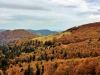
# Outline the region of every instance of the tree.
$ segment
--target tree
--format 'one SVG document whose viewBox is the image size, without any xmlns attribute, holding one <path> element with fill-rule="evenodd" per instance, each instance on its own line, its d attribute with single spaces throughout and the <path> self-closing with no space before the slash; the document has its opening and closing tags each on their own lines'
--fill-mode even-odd
<svg viewBox="0 0 100 75">
<path fill-rule="evenodd" d="M 36 65 L 37 71 L 36 70 L 36 75 L 40 75 L 40 70 L 38 62 Z"/>
<path fill-rule="evenodd" d="M 34 69 L 30 67 L 30 64 L 29 64 L 27 69 L 25 70 L 24 74 L 27 75 L 34 75 L 33 70 Z"/>
<path fill-rule="evenodd" d="M 42 75 L 44 72 L 44 65 L 42 65 Z"/>
</svg>

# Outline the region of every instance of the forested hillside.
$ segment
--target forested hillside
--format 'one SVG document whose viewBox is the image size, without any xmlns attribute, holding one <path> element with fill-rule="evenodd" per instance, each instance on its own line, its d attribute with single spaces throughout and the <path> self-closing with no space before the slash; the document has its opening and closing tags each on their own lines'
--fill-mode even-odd
<svg viewBox="0 0 100 75">
<path fill-rule="evenodd" d="M 33 33 L 26 30 L 20 29 L 17 30 L 8 30 L 1 32 L 0 33 L 0 45 L 4 45 L 12 43 L 16 41 L 17 40 L 19 40 L 25 38 L 34 38 L 40 36 L 36 34 L 33 34 Z"/>
<path fill-rule="evenodd" d="M 83 25 L 76 27 L 71 28 L 67 30 L 57 34 L 47 35 L 49 36 L 40 37 L 29 39 L 27 38 L 19 40 L 11 44 L 3 46 L 0 47 L 0 74 L 3 75 L 100 75 L 100 22 L 95 22 L 97 23 L 92 23 Z"/>
</svg>

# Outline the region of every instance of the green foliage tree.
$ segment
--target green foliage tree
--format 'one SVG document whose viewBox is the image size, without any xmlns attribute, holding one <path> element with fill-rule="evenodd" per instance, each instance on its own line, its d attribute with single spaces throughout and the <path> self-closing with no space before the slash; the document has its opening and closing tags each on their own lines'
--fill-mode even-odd
<svg viewBox="0 0 100 75">
<path fill-rule="evenodd" d="M 40 68 L 38 63 L 36 64 L 37 72 L 36 70 L 36 75 L 40 75 Z"/>
<path fill-rule="evenodd" d="M 34 69 L 30 67 L 30 64 L 29 64 L 27 69 L 25 70 L 24 74 L 27 75 L 34 75 L 33 70 Z"/>
</svg>

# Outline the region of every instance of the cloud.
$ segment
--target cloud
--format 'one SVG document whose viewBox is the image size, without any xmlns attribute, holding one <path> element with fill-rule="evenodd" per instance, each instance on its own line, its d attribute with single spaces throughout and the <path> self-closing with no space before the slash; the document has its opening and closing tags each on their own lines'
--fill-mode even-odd
<svg viewBox="0 0 100 75">
<path fill-rule="evenodd" d="M 100 11 L 96 12 L 82 12 L 77 14 L 80 15 L 96 15 L 94 16 L 99 15 L 100 15 Z"/>
<path fill-rule="evenodd" d="M 100 0 L 85 0 L 86 2 L 91 3 L 100 3 Z"/>
<path fill-rule="evenodd" d="M 11 20 L 28 20 L 41 21 L 51 21 L 55 20 L 55 18 L 51 18 L 54 16 L 50 17 L 51 16 L 46 17 L 43 15 L 44 16 L 32 15 L 14 15 L 13 17 L 15 18 Z"/>
<path fill-rule="evenodd" d="M 71 5 L 59 5 L 59 7 L 69 8 L 74 9 L 72 8 L 77 8 L 77 6 Z"/>
<path fill-rule="evenodd" d="M 0 0 L 0 28 L 13 29 L 21 28 L 30 29 L 30 28 L 35 29 L 42 29 L 59 30 L 65 30 L 70 27 L 72 27 L 76 25 L 80 25 L 86 23 L 98 21 L 100 21 L 100 6 L 98 4 L 100 3 L 96 0 L 76 0 L 78 1 L 74 0 L 12 0 Z"/>
<path fill-rule="evenodd" d="M 10 8 L 10 9 L 23 9 L 23 10 L 49 10 L 50 9 L 42 5 L 41 4 L 39 5 L 39 4 L 37 4 L 36 2 L 35 3 L 26 3 L 23 1 L 23 3 L 22 2 L 20 3 L 20 0 L 18 0 L 18 2 L 16 3 L 16 2 L 5 2 L 5 1 L 2 1 L 0 0 L 0 8 Z M 32 0 L 35 1 L 35 0 Z M 32 1 L 30 0 L 32 2 Z M 16 0 L 15 1 L 16 1 Z M 36 4 L 35 3 L 36 3 Z"/>
</svg>

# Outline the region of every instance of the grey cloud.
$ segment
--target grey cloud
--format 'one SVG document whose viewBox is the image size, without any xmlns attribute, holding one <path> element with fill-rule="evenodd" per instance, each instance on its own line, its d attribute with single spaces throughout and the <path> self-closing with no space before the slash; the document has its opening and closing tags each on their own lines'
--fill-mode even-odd
<svg viewBox="0 0 100 75">
<path fill-rule="evenodd" d="M 62 6 L 65 8 L 76 8 L 78 7 L 74 6 L 68 5 L 70 6 Z"/>
<path fill-rule="evenodd" d="M 0 8 L 5 8 L 18 9 L 31 10 L 51 10 L 48 8 L 43 6 L 35 5 L 25 5 L 21 4 L 23 5 L 19 4 L 15 4 L 9 3 L 0 2 Z"/>
<path fill-rule="evenodd" d="M 36 16 L 24 15 L 17 15 L 13 16 L 14 19 L 12 20 L 29 20 L 42 21 L 50 21 L 55 19 L 51 17 L 47 17 L 41 16 L 43 17 Z"/>
<path fill-rule="evenodd" d="M 100 15 L 100 11 L 96 12 L 91 12 L 93 11 L 89 12 L 81 12 L 76 15 L 80 16 L 85 15 L 91 15 L 89 14 L 96 15 Z"/>
<path fill-rule="evenodd" d="M 100 1 L 98 0 L 99 1 L 95 0 L 83 0 L 83 2 L 82 2 L 79 0 L 77 0 L 75 4 L 74 3 L 64 4 L 62 2 L 62 5 L 59 3 L 46 0 L 17 0 L 13 0 L 17 2 L 16 3 L 11 0 L 10 1 L 9 3 L 9 0 L 0 0 L 0 15 L 1 13 L 0 20 L 0 28 L 7 28 L 11 29 L 18 28 L 33 28 L 33 29 L 35 28 L 40 29 L 42 28 L 55 29 L 53 30 L 58 29 L 58 30 L 63 29 L 61 30 L 68 28 L 68 26 L 80 25 L 80 24 L 88 22 L 96 21 L 100 20 L 100 19 L 95 19 L 95 20 L 91 18 L 92 19 L 88 18 L 88 14 L 96 14 L 93 16 L 98 15 L 100 15 L 100 11 L 98 10 L 97 12 L 97 9 L 99 9 L 99 6 L 93 7 L 96 5 L 92 4 L 89 3 L 95 3 Z M 77 1 L 79 1 L 79 5 L 78 6 Z M 82 12 L 84 11 L 89 11 L 87 12 Z M 34 10 L 34 11 L 30 11 L 30 10 Z M 74 0 L 71 1 L 75 2 Z M 57 1 L 61 2 L 60 1 L 60 0 Z M 37 10 L 38 10 L 40 11 L 35 11 Z M 8 9 L 3 9 L 6 8 Z M 93 8 L 94 10 L 91 9 Z M 13 10 L 16 9 L 18 10 Z M 54 0 L 56 1 L 58 0 L 56 0 Z M 86 9 L 85 7 L 86 5 Z"/>
<path fill-rule="evenodd" d="M 77 6 L 73 5 L 59 5 L 59 7 L 70 8 L 77 8 Z"/>
<path fill-rule="evenodd" d="M 91 3 L 100 3 L 100 0 L 85 0 L 86 2 Z"/>
</svg>

